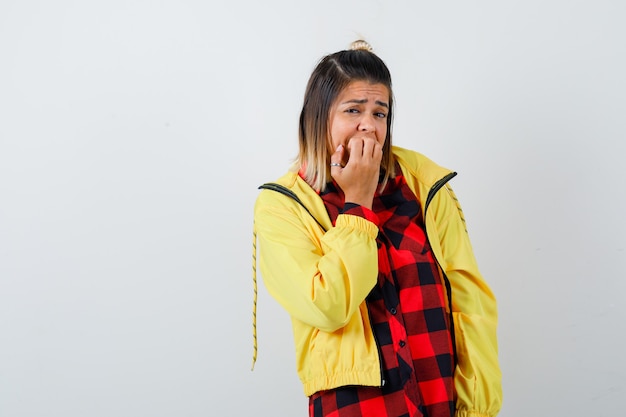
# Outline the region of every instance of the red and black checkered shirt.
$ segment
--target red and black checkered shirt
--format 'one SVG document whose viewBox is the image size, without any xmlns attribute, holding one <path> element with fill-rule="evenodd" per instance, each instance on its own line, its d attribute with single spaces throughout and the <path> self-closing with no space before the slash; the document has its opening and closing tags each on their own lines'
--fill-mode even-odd
<svg viewBox="0 0 626 417">
<path fill-rule="evenodd" d="M 421 417 L 452 417 L 455 409 L 453 380 L 454 358 L 449 316 L 445 308 L 446 299 L 442 279 L 426 238 L 420 204 L 402 176 L 398 175 L 395 179 L 391 179 L 383 191 L 375 195 L 372 211 L 352 203 L 344 204 L 343 192 L 332 183 L 321 195 L 333 224 L 340 213 L 358 215 L 369 219 L 380 225 L 377 239 L 379 271 L 378 282 L 366 299 L 372 326 L 381 354 L 384 383 L 382 387 L 346 386 L 313 394 L 309 400 L 309 414 L 313 417 Z"/>
</svg>

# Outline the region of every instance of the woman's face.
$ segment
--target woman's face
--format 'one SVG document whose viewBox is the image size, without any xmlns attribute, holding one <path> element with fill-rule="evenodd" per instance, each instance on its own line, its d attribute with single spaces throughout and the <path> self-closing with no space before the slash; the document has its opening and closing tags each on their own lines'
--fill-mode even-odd
<svg viewBox="0 0 626 417">
<path fill-rule="evenodd" d="M 329 150 L 330 154 L 334 153 L 338 146 L 342 144 L 348 150 L 348 143 L 352 138 L 369 139 L 374 139 L 383 146 L 387 135 L 387 119 L 389 112 L 389 90 L 382 84 L 371 84 L 365 81 L 353 81 L 338 96 L 330 111 L 329 121 L 331 149 Z"/>
</svg>

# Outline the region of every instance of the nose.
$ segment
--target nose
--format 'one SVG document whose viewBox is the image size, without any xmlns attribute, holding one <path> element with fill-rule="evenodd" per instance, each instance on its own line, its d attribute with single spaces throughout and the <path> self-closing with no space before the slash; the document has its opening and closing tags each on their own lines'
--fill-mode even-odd
<svg viewBox="0 0 626 417">
<path fill-rule="evenodd" d="M 375 131 L 375 124 L 373 119 L 373 115 L 370 115 L 364 114 L 360 121 L 359 126 L 359 131 L 366 132 L 371 132 Z"/>
</svg>

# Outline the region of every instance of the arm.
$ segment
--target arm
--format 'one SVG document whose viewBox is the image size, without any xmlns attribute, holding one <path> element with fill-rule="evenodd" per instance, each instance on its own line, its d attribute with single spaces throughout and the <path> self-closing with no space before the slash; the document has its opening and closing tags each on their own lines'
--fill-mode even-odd
<svg viewBox="0 0 626 417">
<path fill-rule="evenodd" d="M 443 257 L 441 264 L 451 284 L 452 298 L 452 308 L 458 361 L 455 373 L 455 387 L 457 394 L 457 408 L 456 417 L 480 417 L 495 416 L 499 411 L 502 401 L 501 374 L 498 361 L 498 353 L 496 332 L 497 322 L 497 311 L 495 297 L 479 272 L 467 231 L 462 211 L 457 199 L 450 187 L 446 186 L 438 194 L 429 208 L 435 210 L 437 229 Z"/>
<path fill-rule="evenodd" d="M 359 216 L 340 214 L 334 227 L 324 233 L 303 209 L 291 200 L 271 191 L 261 191 L 255 207 L 255 225 L 259 243 L 260 255 L 259 260 L 262 277 L 268 291 L 288 312 L 293 318 L 325 331 L 332 332 L 344 326 L 376 283 L 378 267 L 376 240 L 378 229 L 376 224 Z"/>
</svg>

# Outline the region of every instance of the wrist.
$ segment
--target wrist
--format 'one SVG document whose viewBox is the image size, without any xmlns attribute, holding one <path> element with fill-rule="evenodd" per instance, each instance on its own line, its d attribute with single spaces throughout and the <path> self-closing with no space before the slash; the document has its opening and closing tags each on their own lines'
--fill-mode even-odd
<svg viewBox="0 0 626 417">
<path fill-rule="evenodd" d="M 351 197 L 346 195 L 345 197 L 344 204 L 355 204 L 366 208 L 370 210 L 372 209 L 373 201 L 373 197 L 367 198 Z"/>
</svg>

